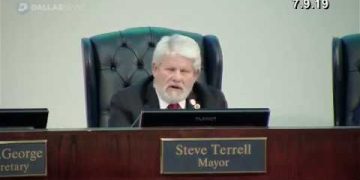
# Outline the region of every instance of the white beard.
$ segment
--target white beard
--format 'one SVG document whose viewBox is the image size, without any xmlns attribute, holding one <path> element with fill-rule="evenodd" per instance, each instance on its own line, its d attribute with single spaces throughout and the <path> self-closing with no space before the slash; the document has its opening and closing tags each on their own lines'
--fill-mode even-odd
<svg viewBox="0 0 360 180">
<path fill-rule="evenodd" d="M 170 104 L 173 103 L 177 103 L 186 99 L 190 93 L 192 88 L 185 88 L 182 90 L 184 91 L 179 93 L 173 92 L 168 93 L 164 88 L 157 87 L 155 83 L 154 82 L 154 87 L 156 91 L 161 98 L 162 99 L 166 102 Z"/>
</svg>

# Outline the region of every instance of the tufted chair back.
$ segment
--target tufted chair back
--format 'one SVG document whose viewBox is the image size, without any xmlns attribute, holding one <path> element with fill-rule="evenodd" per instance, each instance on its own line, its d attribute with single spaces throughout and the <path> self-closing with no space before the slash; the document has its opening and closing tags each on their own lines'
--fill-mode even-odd
<svg viewBox="0 0 360 180">
<path fill-rule="evenodd" d="M 198 81 L 220 89 L 222 80 L 222 54 L 219 42 L 216 36 L 212 35 L 202 35 L 195 33 L 157 27 L 138 27 L 115 32 L 106 33 L 87 38 L 82 38 L 82 47 L 84 67 L 87 117 L 88 127 L 108 127 L 110 103 L 112 95 L 121 89 L 128 87 L 137 82 L 151 75 L 151 69 L 152 57 L 155 46 L 162 36 L 174 34 L 180 34 L 188 36 L 192 38 L 199 44 L 202 55 L 202 71 Z"/>
<path fill-rule="evenodd" d="M 351 126 L 360 125 L 360 34 L 355 34 L 351 35 L 348 35 L 341 38 L 333 38 L 332 47 L 333 55 L 333 82 L 334 104 L 334 115 L 335 125 L 340 126 Z"/>
</svg>

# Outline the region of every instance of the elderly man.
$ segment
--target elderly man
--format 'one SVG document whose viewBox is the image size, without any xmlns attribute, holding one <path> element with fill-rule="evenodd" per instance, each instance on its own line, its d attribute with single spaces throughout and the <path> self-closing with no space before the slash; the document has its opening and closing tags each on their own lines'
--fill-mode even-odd
<svg viewBox="0 0 360 180">
<path fill-rule="evenodd" d="M 186 36 L 180 35 L 174 35 L 170 36 L 165 36 L 158 42 L 153 55 L 152 70 L 153 76 L 151 76 L 140 83 L 120 91 L 113 96 L 111 101 L 110 122 L 110 127 L 125 127 L 135 125 L 141 109 L 198 109 L 202 108 L 213 109 L 222 109 L 227 108 L 227 103 L 223 93 L 214 88 L 196 82 L 201 70 L 201 60 L 200 49 L 197 43 L 192 39 Z"/>
</svg>

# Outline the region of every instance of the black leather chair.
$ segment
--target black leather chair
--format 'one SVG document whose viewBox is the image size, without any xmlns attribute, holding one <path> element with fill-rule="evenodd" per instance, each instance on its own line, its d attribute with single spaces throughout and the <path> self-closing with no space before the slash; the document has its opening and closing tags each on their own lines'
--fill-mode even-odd
<svg viewBox="0 0 360 180">
<path fill-rule="evenodd" d="M 355 126 L 360 125 L 360 58 L 360 34 L 355 34 L 351 35 L 348 35 L 341 38 L 333 38 L 332 47 L 333 55 L 333 89 L 334 97 L 333 95 L 334 107 L 334 120 L 336 126 Z"/>
<path fill-rule="evenodd" d="M 222 76 L 222 54 L 219 42 L 216 36 L 212 35 L 202 35 L 195 33 L 157 27 L 138 27 L 115 32 L 106 33 L 87 38 L 82 38 L 82 46 L 84 69 L 87 116 L 88 127 L 107 127 L 109 118 L 109 108 L 112 95 L 120 89 L 130 86 L 134 83 L 151 75 L 151 66 L 153 50 L 160 38 L 165 35 L 178 34 L 186 35 L 194 39 L 200 45 L 203 60 L 201 73 L 198 81 L 202 82 L 215 87 L 221 90 Z"/>
</svg>

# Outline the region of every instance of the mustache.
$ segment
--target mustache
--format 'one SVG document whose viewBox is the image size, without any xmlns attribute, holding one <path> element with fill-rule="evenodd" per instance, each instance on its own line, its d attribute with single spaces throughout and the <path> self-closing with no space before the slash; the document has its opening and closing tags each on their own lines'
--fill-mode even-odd
<svg viewBox="0 0 360 180">
<path fill-rule="evenodd" d="M 181 89 L 181 90 L 185 88 L 184 85 L 178 84 L 170 84 L 166 86 L 168 87 L 166 88 L 180 89 Z"/>
</svg>

